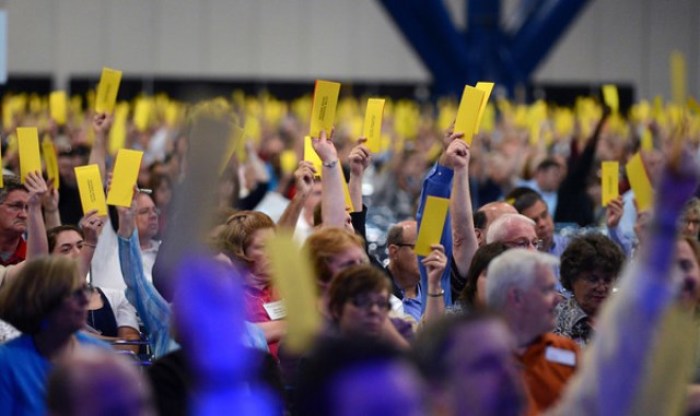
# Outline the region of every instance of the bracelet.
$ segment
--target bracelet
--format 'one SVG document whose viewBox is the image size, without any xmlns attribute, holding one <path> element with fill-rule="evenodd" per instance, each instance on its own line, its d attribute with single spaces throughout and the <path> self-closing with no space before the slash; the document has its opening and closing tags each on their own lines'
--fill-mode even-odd
<svg viewBox="0 0 700 416">
<path fill-rule="evenodd" d="M 338 161 L 338 159 L 328 162 L 324 162 L 321 164 L 325 167 L 329 168 L 333 168 L 337 165 Z"/>
<path fill-rule="evenodd" d="M 445 292 L 443 288 L 439 293 L 428 293 L 427 296 L 432 297 L 443 297 Z"/>
</svg>

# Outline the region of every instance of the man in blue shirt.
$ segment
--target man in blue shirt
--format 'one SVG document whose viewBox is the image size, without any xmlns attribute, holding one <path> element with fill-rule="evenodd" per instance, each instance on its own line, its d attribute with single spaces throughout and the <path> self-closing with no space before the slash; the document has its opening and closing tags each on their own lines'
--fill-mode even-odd
<svg viewBox="0 0 700 416">
<path fill-rule="evenodd" d="M 401 299 L 404 307 L 404 312 L 420 322 L 422 305 L 421 296 L 420 275 L 417 256 L 414 251 L 417 234 L 417 225 L 415 220 L 407 220 L 394 225 L 389 229 L 387 237 L 387 248 L 390 262 L 385 269 L 392 278 L 393 291 L 394 295 Z"/>
</svg>

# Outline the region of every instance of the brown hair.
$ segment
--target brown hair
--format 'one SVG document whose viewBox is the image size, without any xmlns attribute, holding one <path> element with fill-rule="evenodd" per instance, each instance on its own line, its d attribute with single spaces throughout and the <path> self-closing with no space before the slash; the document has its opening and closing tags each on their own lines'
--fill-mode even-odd
<svg viewBox="0 0 700 416">
<path fill-rule="evenodd" d="M 245 255 L 245 250 L 250 243 L 254 233 L 260 229 L 275 228 L 275 224 L 270 217 L 263 213 L 255 211 L 240 211 L 230 216 L 226 221 L 225 226 L 220 232 L 218 248 L 234 260 L 247 263 L 248 259 Z"/>
<path fill-rule="evenodd" d="M 47 231 L 48 247 L 48 251 L 50 255 L 55 248 L 58 236 L 62 233 L 69 231 L 73 231 L 79 234 L 84 239 L 84 234 L 82 230 L 78 227 L 74 225 L 70 224 L 66 224 L 58 226 L 52 228 Z"/>
<path fill-rule="evenodd" d="M 330 282 L 333 276 L 327 264 L 330 259 L 344 250 L 350 247 L 357 246 L 364 249 L 364 242 L 361 237 L 342 228 L 326 228 L 313 232 L 307 239 L 304 246 L 308 251 L 313 265 L 317 280 L 324 283 Z"/>
<path fill-rule="evenodd" d="M 329 310 L 335 322 L 337 321 L 342 311 L 344 304 L 352 298 L 358 295 L 371 292 L 375 292 L 386 291 L 388 295 L 391 291 L 391 286 L 389 281 L 382 271 L 371 265 L 357 265 L 348 268 L 340 272 L 332 279 L 329 290 Z"/>
<path fill-rule="evenodd" d="M 46 316 L 61 304 L 64 298 L 79 287 L 83 282 L 78 272 L 77 261 L 63 256 L 47 256 L 27 261 L 16 277 L 0 290 L 0 318 L 8 322 L 22 332 L 29 334 L 37 334 L 41 329 L 41 325 Z"/>
</svg>

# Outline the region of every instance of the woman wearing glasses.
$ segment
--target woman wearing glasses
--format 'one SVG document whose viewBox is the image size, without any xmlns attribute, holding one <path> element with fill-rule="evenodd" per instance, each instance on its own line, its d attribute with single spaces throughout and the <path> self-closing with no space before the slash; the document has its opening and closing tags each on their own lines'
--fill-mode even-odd
<svg viewBox="0 0 700 416">
<path fill-rule="evenodd" d="M 15 279 L 8 283 L 0 292 L 0 319 L 7 321 L 24 334 L 0 347 L 0 414 L 45 415 L 45 397 L 47 376 L 54 364 L 61 360 L 78 354 L 89 345 L 107 346 L 103 343 L 80 332 L 85 326 L 88 302 L 89 288 L 80 274 L 74 260 L 58 256 L 51 256 L 28 261 Z"/>
</svg>

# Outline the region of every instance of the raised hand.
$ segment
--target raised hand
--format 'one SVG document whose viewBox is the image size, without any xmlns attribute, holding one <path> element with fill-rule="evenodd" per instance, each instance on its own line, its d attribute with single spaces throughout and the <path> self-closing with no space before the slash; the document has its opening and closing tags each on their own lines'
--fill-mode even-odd
<svg viewBox="0 0 700 416">
<path fill-rule="evenodd" d="M 350 170 L 352 175 L 362 176 L 365 170 L 369 165 L 371 161 L 371 153 L 367 147 L 363 144 L 368 140 L 363 137 L 358 140 L 358 144 L 352 149 L 348 157 L 350 164 Z"/>
<path fill-rule="evenodd" d="M 98 241 L 99 236 L 102 231 L 105 222 L 105 218 L 98 215 L 96 210 L 89 210 L 86 214 L 80 221 L 79 226 L 83 230 L 84 238 L 84 244 L 94 248 Z"/>
<path fill-rule="evenodd" d="M 454 169 L 461 169 L 468 168 L 470 156 L 469 146 L 464 140 L 453 140 L 449 145 L 445 153 L 444 158 L 445 165 Z M 453 136 L 462 137 L 462 132 Z"/>
<path fill-rule="evenodd" d="M 103 113 L 99 113 L 94 115 L 92 123 L 92 126 L 96 134 L 103 136 L 107 134 L 113 122 L 113 117 L 111 114 Z"/>
<path fill-rule="evenodd" d="M 314 169 L 313 164 L 307 161 L 300 161 L 298 167 L 294 172 L 296 193 L 303 197 L 308 197 L 311 193 L 313 189 L 314 181 L 314 177 L 317 173 L 315 167 Z"/>
<path fill-rule="evenodd" d="M 28 203 L 30 207 L 34 207 L 41 206 L 42 200 L 48 192 L 48 188 L 46 183 L 40 172 L 29 172 L 26 177 L 24 184 L 28 191 Z"/>
<path fill-rule="evenodd" d="M 428 293 L 435 293 L 442 290 L 440 282 L 444 270 L 445 270 L 447 263 L 447 258 L 444 251 L 444 247 L 440 244 L 431 245 L 432 252 L 421 260 L 426 269 L 428 277 Z"/>
<path fill-rule="evenodd" d="M 619 195 L 618 198 L 609 202 L 607 207 L 606 216 L 606 223 L 608 228 L 616 228 L 619 224 L 623 214 L 623 203 L 622 199 Z"/>
<path fill-rule="evenodd" d="M 318 138 L 312 138 L 312 145 L 315 151 L 323 163 L 337 161 L 338 157 L 337 155 L 337 151 L 332 141 L 333 137 L 334 131 L 331 131 L 330 138 L 327 137 L 325 130 L 322 130 Z"/>
</svg>

